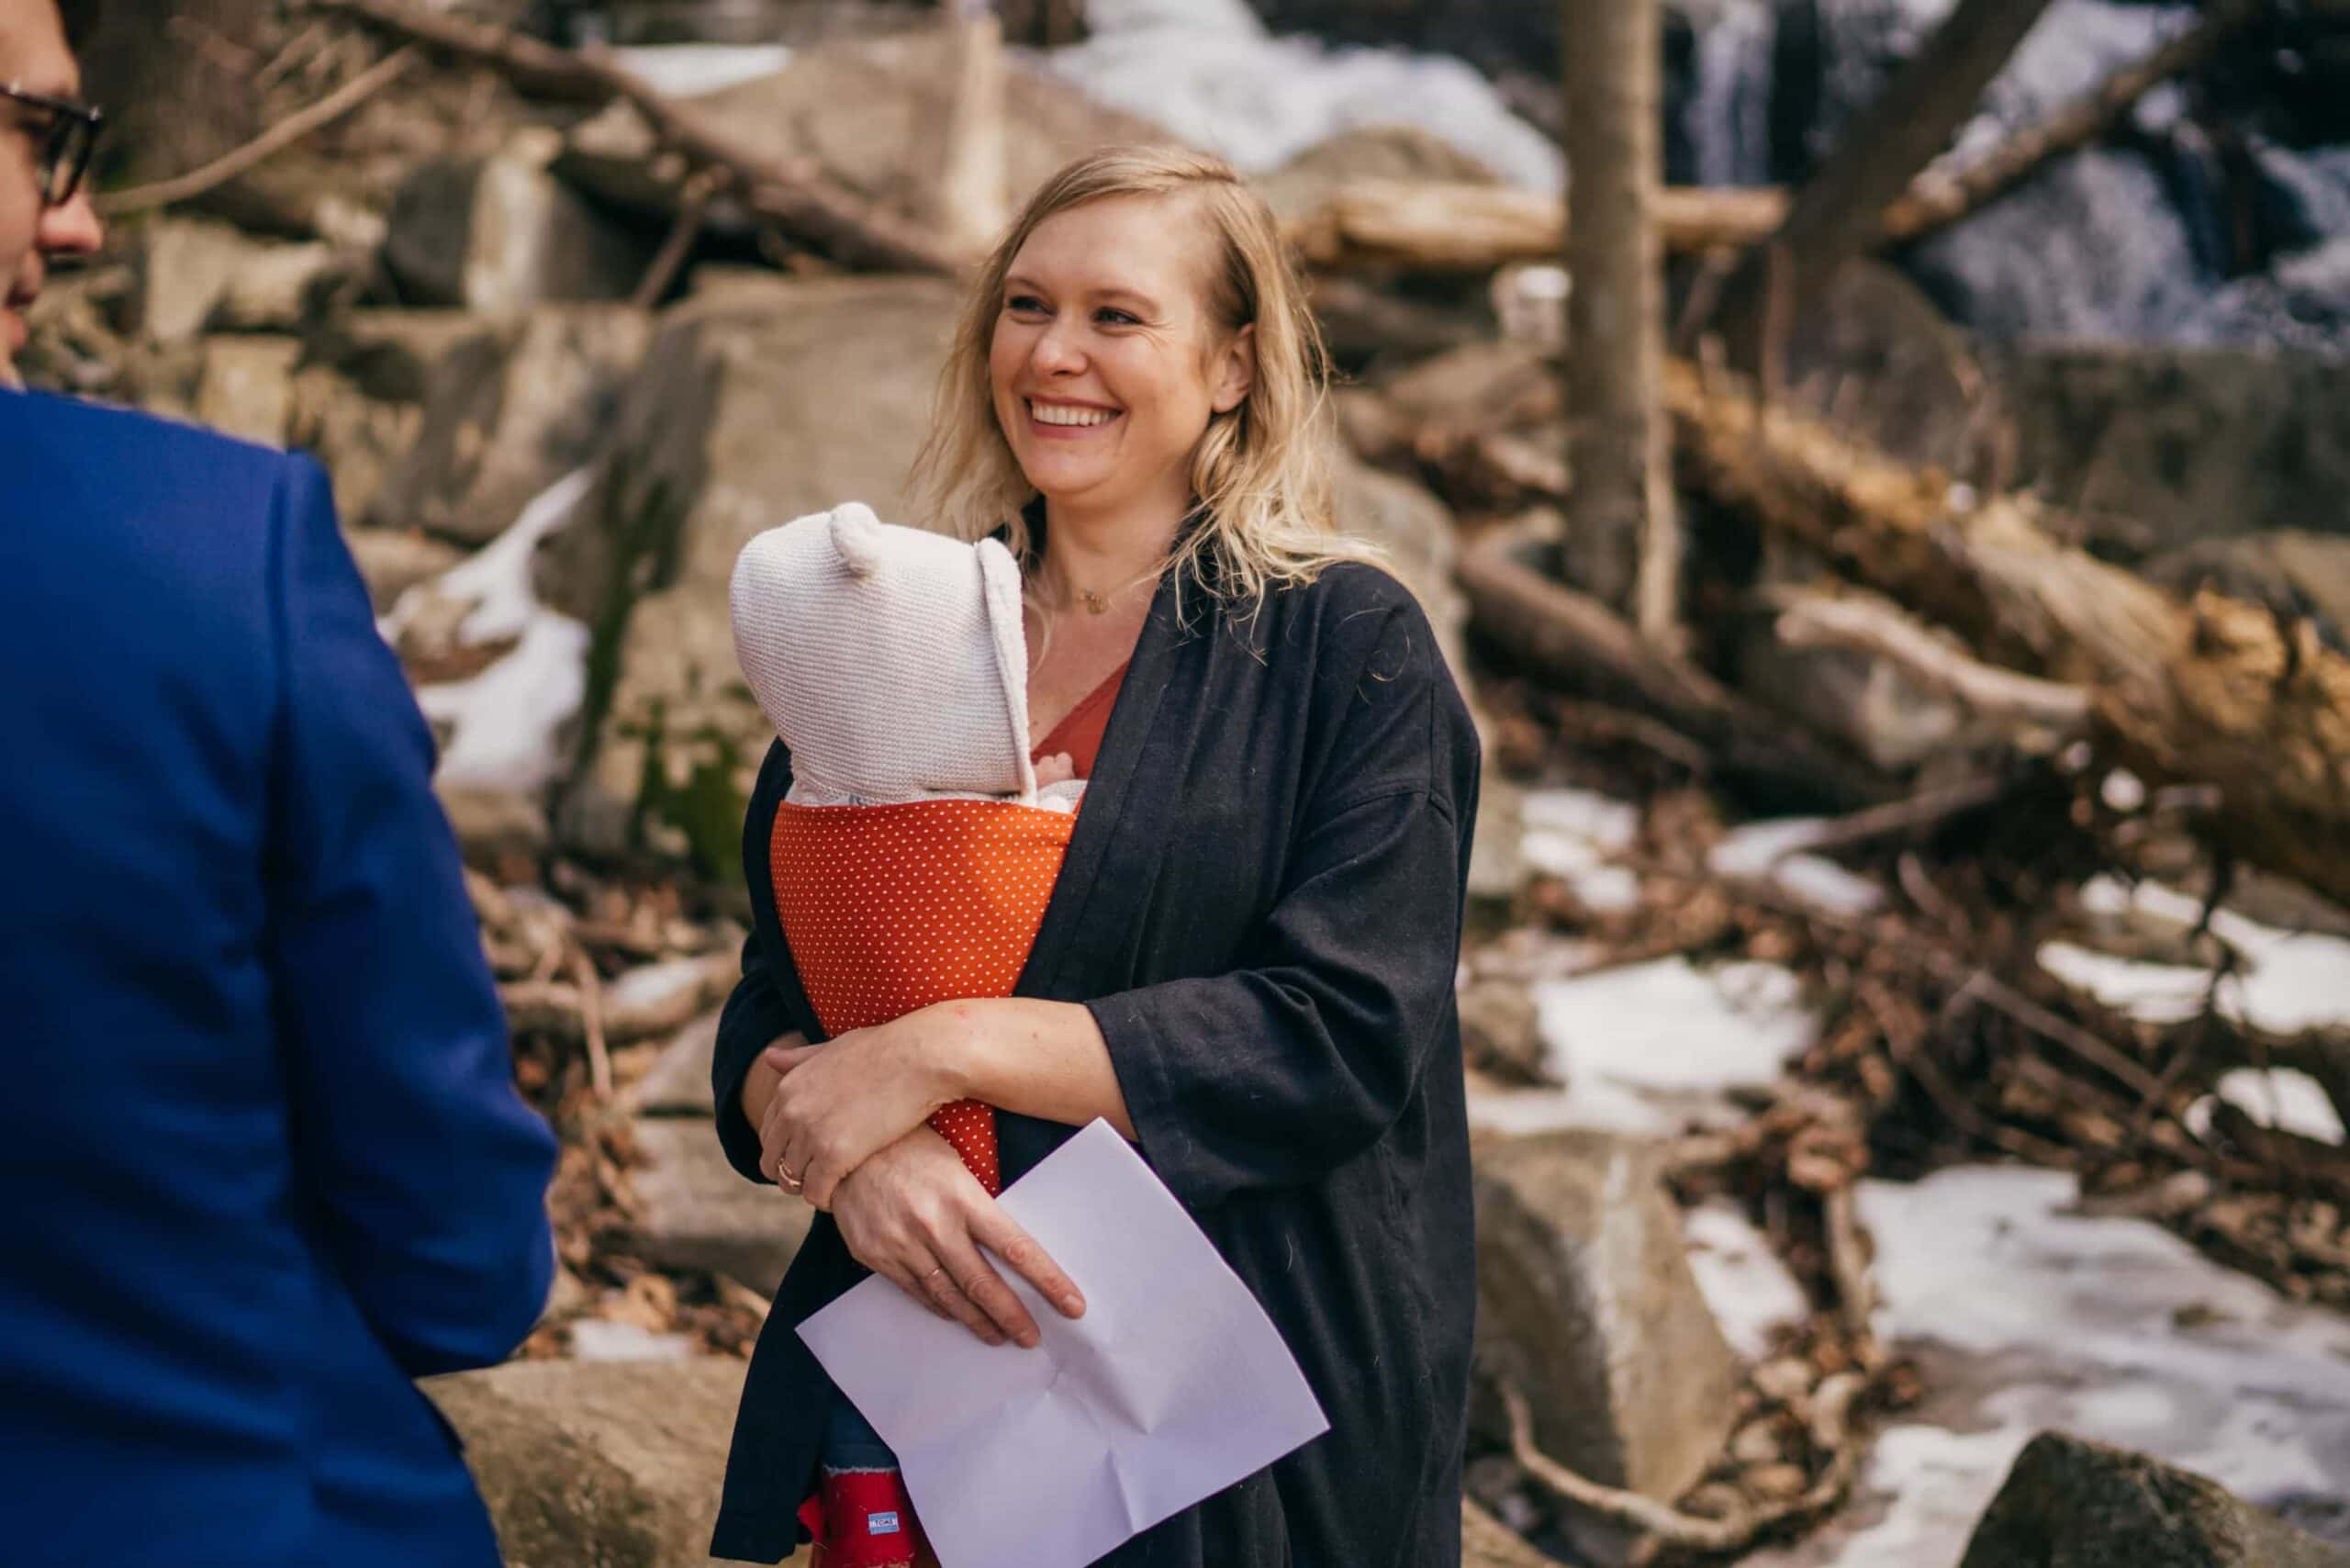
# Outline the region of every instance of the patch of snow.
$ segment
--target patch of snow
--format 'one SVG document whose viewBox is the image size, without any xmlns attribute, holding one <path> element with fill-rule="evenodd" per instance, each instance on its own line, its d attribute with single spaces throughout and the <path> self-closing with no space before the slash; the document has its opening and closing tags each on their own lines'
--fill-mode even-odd
<svg viewBox="0 0 2350 1568">
<path fill-rule="evenodd" d="M 450 729 L 435 777 L 448 786 L 532 792 L 550 783 L 561 767 L 560 733 L 578 711 L 586 692 L 585 664 L 590 638 L 587 626 L 540 605 L 532 586 L 532 563 L 541 541 L 568 521 L 593 478 L 584 467 L 559 480 L 533 499 L 496 540 L 441 577 L 406 591 L 381 622 L 386 637 L 396 639 L 408 620 L 433 600 L 472 604 L 457 633 L 466 646 L 519 639 L 508 654 L 466 680 L 422 686 L 415 695 L 429 719 Z"/>
<path fill-rule="evenodd" d="M 449 739 L 441 755 L 434 777 L 445 785 L 529 793 L 546 787 L 558 775 L 562 763 L 559 732 L 578 711 L 586 695 L 585 669 L 590 637 L 585 625 L 550 611 L 541 611 L 530 622 L 513 650 L 468 680 L 420 687 L 415 695 L 429 720 L 450 726 Z"/>
<path fill-rule="evenodd" d="M 2341 1145 L 2345 1142 L 2345 1130 L 2339 1114 L 2321 1084 L 2307 1074 L 2292 1069 L 2238 1069 L 2225 1073 L 2213 1087 L 2216 1098 L 2236 1106 L 2259 1125 L 2297 1134 L 2322 1142 Z M 2212 1095 L 2190 1104 L 2185 1115 L 2187 1126 L 2199 1137 L 2207 1136 L 2211 1117 Z"/>
<path fill-rule="evenodd" d="M 1564 185 L 1563 156 L 1543 134 L 1511 112 L 1490 82 L 1459 58 L 1384 49 L 1329 48 L 1307 38 L 1271 38 L 1237 0 L 1096 0 L 1089 9 L 1090 39 L 1041 57 L 1046 66 L 1099 101 L 1149 118 L 1192 145 L 1215 151 L 1248 174 L 1270 173 L 1314 145 L 1348 129 L 1404 124 L 1423 129 L 1477 159 L 1504 179 L 1527 188 L 1555 192 Z"/>
<path fill-rule="evenodd" d="M 1727 964 L 1703 970 L 1675 957 L 1544 983 L 1534 991 L 1540 1030 L 1548 1047 L 1548 1067 L 1565 1085 L 1562 1111 L 1576 1124 L 1634 1132 L 1669 1132 L 1693 1121 L 1708 1125 L 1735 1118 L 1729 1091 L 1767 1086 L 1816 1036 L 1817 1018 L 1802 1002 L 1798 978 L 1780 966 L 1757 963 Z"/>
<path fill-rule="evenodd" d="M 1946 1170 L 1919 1183 L 1863 1182 L 1859 1212 L 1875 1238 L 1881 1332 L 1920 1362 L 1929 1397 L 1881 1433 L 1847 1513 L 1807 1541 L 1745 1559 L 1750 1568 L 1954 1562 L 2016 1455 L 2035 1432 L 2052 1428 L 2136 1450 L 2212 1478 L 2255 1504 L 2350 1495 L 2350 1320 L 2284 1300 L 2259 1283 L 2205 1259 L 2175 1235 L 2146 1220 L 2078 1215 L 2071 1175 L 2012 1167 Z"/>
<path fill-rule="evenodd" d="M 1802 1322 L 1810 1313 L 1808 1299 L 1769 1241 L 1736 1204 L 1717 1197 L 1684 1213 L 1689 1262 L 1698 1285 L 1732 1350 L 1750 1361 L 1764 1359 L 1772 1350 L 1774 1330 Z"/>
<path fill-rule="evenodd" d="M 1885 893 L 1876 883 L 1824 857 L 1801 853 L 1801 848 L 1823 823 L 1820 818 L 1785 818 L 1747 823 L 1725 834 L 1708 854 L 1708 866 L 1718 876 L 1766 881 L 1808 905 L 1831 913 L 1852 916 L 1872 913 L 1883 904 Z"/>
<path fill-rule="evenodd" d="M 631 1362 L 684 1361 L 695 1355 L 694 1341 L 688 1335 L 655 1333 L 635 1324 L 584 1317 L 571 1323 L 569 1331 L 572 1357 L 582 1361 Z"/>
<path fill-rule="evenodd" d="M 706 95 L 780 73 L 788 65 L 792 50 L 782 45 L 683 44 L 621 48 L 611 51 L 616 63 L 639 76 L 661 94 L 671 98 L 687 99 Z"/>
<path fill-rule="evenodd" d="M 2330 1025 L 2350 1024 L 2350 940 L 2322 934 L 2281 931 L 2257 923 L 2222 906 L 2210 920 L 2210 933 L 2239 955 L 2239 970 L 2220 981 L 2215 1002 L 2223 1017 L 2284 1036 Z M 2199 1013 L 2211 980 L 2206 970 L 2118 958 L 2068 943 L 2043 944 L 2039 959 L 2051 973 L 2115 1008 L 2151 1023 L 2177 1022 Z M 2199 899 L 2149 881 L 2127 886 L 2116 879 L 2099 876 L 2082 888 L 2082 907 L 2092 913 L 2118 914 L 2135 910 L 2157 920 L 2190 926 L 2202 913 Z"/>
<path fill-rule="evenodd" d="M 1528 868 L 1565 879 L 1583 906 L 1602 913 L 1629 910 L 1638 906 L 1640 886 L 1637 873 L 1607 862 L 1633 843 L 1639 824 L 1639 807 L 1595 792 L 1572 788 L 1529 791 L 1522 798 L 1520 857 Z"/>
</svg>

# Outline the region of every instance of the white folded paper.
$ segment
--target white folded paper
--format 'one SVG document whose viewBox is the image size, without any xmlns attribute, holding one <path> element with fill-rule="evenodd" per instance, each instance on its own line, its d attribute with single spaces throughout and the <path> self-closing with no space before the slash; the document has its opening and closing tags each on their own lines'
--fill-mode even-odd
<svg viewBox="0 0 2350 1568">
<path fill-rule="evenodd" d="M 1328 1423 L 1299 1368 L 1263 1310 L 1139 1156 L 1105 1123 L 1096 1120 L 1002 1193 L 1002 1203 L 1079 1286 L 1088 1304 L 1082 1318 L 1068 1320 L 1001 1262 L 998 1266 L 1041 1329 L 1038 1348 L 988 1347 L 958 1324 L 938 1320 L 883 1279 L 870 1278 L 800 1325 L 799 1332 L 822 1364 L 898 1455 L 913 1504 L 944 1568 L 1081 1568 L 1151 1525 L 1251 1474 L 1327 1429 Z"/>
</svg>

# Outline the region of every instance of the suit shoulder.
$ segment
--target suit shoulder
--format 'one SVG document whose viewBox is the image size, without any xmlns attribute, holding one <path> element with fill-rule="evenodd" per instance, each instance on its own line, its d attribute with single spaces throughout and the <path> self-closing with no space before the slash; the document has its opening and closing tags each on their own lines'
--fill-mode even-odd
<svg viewBox="0 0 2350 1568">
<path fill-rule="evenodd" d="M 141 479 L 175 481 L 194 471 L 206 475 L 210 484 L 235 491 L 275 483 L 289 471 L 312 465 L 308 458 L 140 410 L 39 392 L 0 396 L 0 428 L 16 425 L 37 449 L 54 461 L 79 465 L 115 482 L 136 484 Z"/>
</svg>

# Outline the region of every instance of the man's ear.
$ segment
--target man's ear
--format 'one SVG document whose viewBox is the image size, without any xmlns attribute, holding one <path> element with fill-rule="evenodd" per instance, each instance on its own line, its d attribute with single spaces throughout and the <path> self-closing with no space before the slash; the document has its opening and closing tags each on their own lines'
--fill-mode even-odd
<svg viewBox="0 0 2350 1568">
<path fill-rule="evenodd" d="M 1217 414 L 1227 413 L 1244 403 L 1253 385 L 1256 368 L 1254 323 L 1240 328 L 1217 357 L 1212 405 Z"/>
</svg>

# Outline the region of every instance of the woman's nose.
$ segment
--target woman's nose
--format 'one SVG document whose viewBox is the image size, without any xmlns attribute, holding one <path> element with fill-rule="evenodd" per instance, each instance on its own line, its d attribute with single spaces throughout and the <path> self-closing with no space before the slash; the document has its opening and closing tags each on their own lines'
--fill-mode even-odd
<svg viewBox="0 0 2350 1568">
<path fill-rule="evenodd" d="M 1082 370 L 1085 361 L 1081 348 L 1074 340 L 1073 330 L 1057 320 L 1038 335 L 1032 352 L 1032 364 L 1040 375 L 1068 374 Z"/>
</svg>

